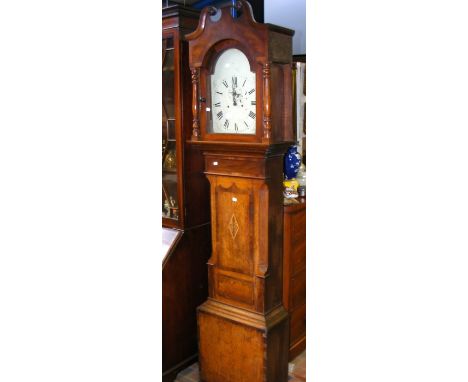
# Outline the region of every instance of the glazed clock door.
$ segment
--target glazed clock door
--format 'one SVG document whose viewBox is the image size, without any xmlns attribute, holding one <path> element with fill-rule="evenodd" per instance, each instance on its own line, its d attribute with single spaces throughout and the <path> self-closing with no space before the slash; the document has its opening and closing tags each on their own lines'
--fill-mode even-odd
<svg viewBox="0 0 468 382">
<path fill-rule="evenodd" d="M 256 130 L 256 78 L 255 73 L 251 71 L 249 61 L 243 52 L 235 48 L 230 48 L 221 53 L 215 64 L 214 71 L 210 78 L 211 108 L 207 108 L 212 133 L 220 134 L 224 133 L 235 134 L 255 134 Z"/>
</svg>

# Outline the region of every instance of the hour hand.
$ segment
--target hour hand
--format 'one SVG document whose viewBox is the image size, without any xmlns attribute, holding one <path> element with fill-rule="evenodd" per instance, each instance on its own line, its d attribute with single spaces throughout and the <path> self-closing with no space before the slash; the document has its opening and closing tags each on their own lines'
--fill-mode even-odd
<svg viewBox="0 0 468 382">
<path fill-rule="evenodd" d="M 234 81 L 232 84 L 232 88 L 233 104 L 235 106 L 237 106 L 236 98 L 236 94 L 234 85 Z"/>
<path fill-rule="evenodd" d="M 237 105 L 237 103 L 236 99 L 240 94 L 236 92 L 237 88 L 237 76 L 233 76 L 232 79 L 233 97 L 234 101 L 234 105 Z"/>
</svg>

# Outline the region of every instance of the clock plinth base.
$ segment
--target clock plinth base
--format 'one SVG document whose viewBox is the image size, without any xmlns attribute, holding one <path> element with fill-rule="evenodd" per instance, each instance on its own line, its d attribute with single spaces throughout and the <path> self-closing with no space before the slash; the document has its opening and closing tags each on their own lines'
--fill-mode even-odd
<svg viewBox="0 0 468 382">
<path fill-rule="evenodd" d="M 288 321 L 288 314 L 282 305 L 267 314 L 256 313 L 241 309 L 210 299 L 198 308 L 199 353 L 200 377 L 202 382 L 286 382 L 288 378 L 288 348 L 289 344 Z"/>
</svg>

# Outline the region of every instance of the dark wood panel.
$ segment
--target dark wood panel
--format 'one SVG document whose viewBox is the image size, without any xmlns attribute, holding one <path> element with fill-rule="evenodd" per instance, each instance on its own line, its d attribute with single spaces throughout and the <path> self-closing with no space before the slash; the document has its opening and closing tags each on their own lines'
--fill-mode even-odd
<svg viewBox="0 0 468 382">
<path fill-rule="evenodd" d="M 306 336 L 304 335 L 299 338 L 295 343 L 291 343 L 291 346 L 289 350 L 289 361 L 293 360 L 303 352 L 306 347 Z"/>
<path fill-rule="evenodd" d="M 293 345 L 303 337 L 305 337 L 306 331 L 306 304 L 304 304 L 293 310 L 290 314 L 290 346 Z"/>
<path fill-rule="evenodd" d="M 306 215 L 302 211 L 298 211 L 292 215 L 292 226 L 293 224 L 292 233 L 293 241 L 296 242 L 300 240 L 305 236 L 306 232 Z"/>
<path fill-rule="evenodd" d="M 306 265 L 306 243 L 303 239 L 305 236 L 305 232 L 303 238 L 297 238 L 292 242 L 297 244 L 292 248 L 291 253 L 291 270 L 290 274 L 292 276 L 305 269 Z"/>
<path fill-rule="evenodd" d="M 306 270 L 304 269 L 291 279 L 291 305 L 292 309 L 293 309 L 306 302 Z"/>
<path fill-rule="evenodd" d="M 305 228 L 306 222 L 306 207 L 305 198 L 300 198 L 298 204 L 291 204 L 284 207 L 284 235 L 283 274 L 283 304 L 290 314 L 290 331 L 289 358 L 290 360 L 297 356 L 301 351 L 305 349 L 305 329 L 306 315 L 305 307 L 306 295 L 306 232 Z"/>
</svg>

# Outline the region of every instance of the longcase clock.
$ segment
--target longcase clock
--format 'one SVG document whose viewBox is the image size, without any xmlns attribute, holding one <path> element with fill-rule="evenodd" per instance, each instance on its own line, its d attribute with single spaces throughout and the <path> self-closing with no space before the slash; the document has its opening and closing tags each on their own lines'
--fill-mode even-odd
<svg viewBox="0 0 468 382">
<path fill-rule="evenodd" d="M 202 11 L 197 29 L 186 37 L 189 42 L 189 60 L 192 78 L 192 111 L 193 117 L 191 145 L 200 148 L 204 155 L 205 173 L 210 183 L 212 244 L 212 255 L 208 262 L 209 298 L 198 310 L 199 356 L 201 380 L 208 382 L 244 381 L 255 382 L 271 381 L 286 382 L 288 373 L 288 315 L 282 304 L 283 205 L 282 184 L 282 157 L 293 140 L 291 83 L 292 30 L 272 25 L 255 23 L 249 2 L 238 0 L 235 6 L 229 5 L 220 8 L 208 7 Z"/>
</svg>

